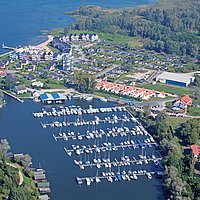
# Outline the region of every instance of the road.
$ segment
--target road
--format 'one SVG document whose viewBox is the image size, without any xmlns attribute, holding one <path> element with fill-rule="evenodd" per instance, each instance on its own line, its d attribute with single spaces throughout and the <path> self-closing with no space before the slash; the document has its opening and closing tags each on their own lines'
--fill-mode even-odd
<svg viewBox="0 0 200 200">
<path fill-rule="evenodd" d="M 18 164 L 6 163 L 8 165 L 14 168 L 18 169 L 19 179 L 19 183 L 18 184 L 19 186 L 23 184 L 24 180 L 23 175 L 20 169 L 20 166 Z"/>
<path fill-rule="evenodd" d="M 167 102 L 172 102 L 178 99 L 176 98 L 172 98 L 174 99 L 166 100 L 159 100 L 155 101 L 143 102 L 145 101 L 141 102 L 136 102 L 133 104 L 137 107 L 143 107 L 147 106 L 154 107 L 164 107 Z"/>
</svg>

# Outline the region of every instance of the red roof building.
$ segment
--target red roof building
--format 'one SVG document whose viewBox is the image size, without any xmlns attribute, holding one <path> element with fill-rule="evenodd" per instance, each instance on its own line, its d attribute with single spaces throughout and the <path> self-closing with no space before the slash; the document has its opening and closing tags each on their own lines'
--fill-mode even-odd
<svg viewBox="0 0 200 200">
<path fill-rule="evenodd" d="M 0 77 L 5 77 L 6 75 L 5 71 L 0 71 Z"/>
<path fill-rule="evenodd" d="M 191 106 L 192 104 L 192 99 L 188 96 L 190 95 L 186 95 L 184 96 L 179 99 L 184 105 Z"/>
<path fill-rule="evenodd" d="M 197 158 L 200 154 L 200 146 L 196 145 L 191 145 L 190 147 L 193 153 L 195 158 Z"/>
</svg>

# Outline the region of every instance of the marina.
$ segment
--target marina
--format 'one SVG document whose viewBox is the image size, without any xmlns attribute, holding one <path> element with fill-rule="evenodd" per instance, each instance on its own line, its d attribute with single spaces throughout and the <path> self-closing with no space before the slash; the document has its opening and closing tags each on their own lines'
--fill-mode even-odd
<svg viewBox="0 0 200 200">
<path fill-rule="evenodd" d="M 106 200 L 109 198 L 118 200 L 122 199 L 127 192 L 134 195 L 139 200 L 148 199 L 153 200 L 157 199 L 157 194 L 162 200 L 161 179 L 163 173 L 162 164 L 162 158 L 159 152 L 159 148 L 153 138 L 143 127 L 138 121 L 125 110 L 118 110 L 119 105 L 95 99 L 88 101 L 73 98 L 62 105 L 45 105 L 27 100 L 22 104 L 7 96 L 8 105 L 2 108 L 2 129 L 9 141 L 11 141 L 12 146 L 17 147 L 14 151 L 24 151 L 29 152 L 34 159 L 34 166 L 41 162 L 42 168 L 45 168 L 48 180 L 51 184 L 51 192 L 49 195 L 51 199 L 62 199 L 63 195 L 68 194 L 70 199 L 76 199 L 80 198 L 89 199 Z M 88 113 L 80 115 L 75 114 L 55 116 L 34 117 L 32 113 L 47 112 L 52 112 L 52 110 L 60 111 L 66 107 L 70 109 L 75 107 L 84 110 L 90 109 L 92 105 L 92 109 L 108 108 L 113 110 L 109 112 Z M 76 126 L 72 123 L 70 126 L 54 127 L 48 126 L 42 129 L 41 124 L 53 123 L 57 120 L 59 123 L 68 122 L 87 121 L 95 121 L 95 115 L 101 120 L 106 118 L 112 121 L 115 114 L 119 120 L 115 123 L 103 122 L 96 124 L 89 124 Z M 150 190 L 148 197 L 144 194 L 144 187 Z M 5 124 L 8 119 L 12 121 L 13 125 Z M 71 156 L 67 154 L 64 148 L 70 152 Z M 25 142 L 18 139 L 23 137 Z M 118 111 L 113 111 L 115 106 Z M 12 116 L 7 114 L 12 112 Z M 66 133 L 67 139 L 64 137 Z M 21 126 L 16 125 L 21 123 Z M 147 175 L 149 172 L 151 176 Z"/>
<path fill-rule="evenodd" d="M 86 176 L 76 176 L 76 181 L 78 185 L 82 185 L 84 182 L 89 187 L 93 182 L 102 183 L 106 180 L 111 183 L 116 181 L 127 180 L 138 180 L 138 176 L 144 175 L 151 180 L 158 172 L 162 172 L 162 158 L 158 150 L 158 145 L 153 138 L 138 121 L 137 119 L 130 114 L 124 106 L 98 107 L 94 107 L 90 105 L 86 108 L 79 106 L 72 105 L 67 107 L 63 106 L 53 107 L 47 110 L 43 108 L 41 112 L 34 112 L 33 116 L 40 120 L 41 128 L 48 129 L 51 133 L 51 130 L 54 130 L 53 137 L 56 142 L 60 140 L 64 142 L 64 150 L 67 156 L 73 158 L 73 162 Z M 74 159 L 76 155 L 79 159 Z M 100 101 L 105 102 L 101 98 Z M 89 171 L 90 176 L 87 175 Z"/>
<path fill-rule="evenodd" d="M 144 132 L 138 132 L 134 130 L 136 129 L 129 130 L 129 128 L 125 127 L 121 128 L 113 127 L 112 129 L 108 128 L 107 129 L 106 131 L 102 130 L 103 129 L 90 131 L 87 130 L 85 134 L 82 133 L 82 134 L 78 132 L 76 135 L 74 132 L 69 132 L 67 133 L 63 132 L 59 132 L 59 134 L 57 136 L 53 134 L 52 135 L 54 138 L 56 142 L 58 139 L 62 139 L 66 141 L 71 140 L 69 139 L 76 140 L 82 140 L 85 138 L 89 140 L 91 139 L 98 138 L 107 137 L 105 138 L 113 137 L 117 137 L 118 135 L 122 137 L 125 137 L 129 135 L 135 136 L 138 135 L 145 135 L 149 134 L 147 132 L 143 133 Z M 146 143 L 150 141 L 154 142 L 153 138 L 151 136 L 147 141 L 146 139 Z M 131 142 L 132 144 L 136 144 L 132 141 Z"/>
<path fill-rule="evenodd" d="M 124 171 L 122 171 L 122 173 L 119 172 L 115 174 L 114 172 L 102 172 L 102 174 L 101 176 L 89 177 L 84 178 L 76 177 L 76 180 L 78 185 L 81 185 L 85 182 L 87 186 L 90 186 L 93 182 L 95 183 L 99 183 L 103 180 L 108 180 L 106 181 L 113 183 L 111 182 L 120 181 L 126 181 L 137 180 L 138 178 L 138 176 L 147 176 L 148 179 L 152 179 L 152 175 L 154 175 L 157 173 L 153 172 L 148 172 L 145 170 L 135 171 L 131 171 L 129 170 L 128 172 Z"/>
<path fill-rule="evenodd" d="M 79 106 L 77 106 L 71 105 L 73 106 L 65 107 L 61 106 L 59 111 L 58 109 L 57 111 L 54 107 L 50 110 L 52 111 L 47 111 L 44 109 L 43 108 L 41 112 L 33 112 L 33 116 L 37 118 L 42 118 L 46 116 L 50 116 L 48 117 L 54 116 L 54 117 L 58 116 L 58 117 L 66 115 L 78 115 L 89 114 L 102 113 L 117 112 L 121 112 L 126 111 L 126 108 L 124 107 L 116 107 L 94 108 L 90 105 L 88 109 L 83 109 Z"/>
</svg>

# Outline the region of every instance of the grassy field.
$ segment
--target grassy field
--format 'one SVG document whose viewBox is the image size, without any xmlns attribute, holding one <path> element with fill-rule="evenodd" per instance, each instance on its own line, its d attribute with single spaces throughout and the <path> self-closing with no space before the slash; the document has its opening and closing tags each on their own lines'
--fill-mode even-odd
<svg viewBox="0 0 200 200">
<path fill-rule="evenodd" d="M 1 56 L 0 55 L 0 60 L 2 60 L 10 55 L 7 55 L 9 54 Z"/>
<path fill-rule="evenodd" d="M 195 116 L 200 116 L 200 107 L 190 107 L 188 110 L 188 115 Z"/>
<path fill-rule="evenodd" d="M 17 97 L 22 98 L 27 98 L 31 97 L 31 94 L 29 93 L 26 93 L 22 94 L 16 95 Z"/>
<path fill-rule="evenodd" d="M 111 34 L 107 33 L 97 32 L 86 30 L 82 31 L 74 30 L 70 30 L 68 34 L 78 34 L 85 33 L 98 34 L 100 39 L 102 40 L 106 40 L 104 41 L 112 43 L 114 44 L 118 44 L 127 43 L 130 45 L 128 46 L 135 47 L 142 47 L 143 45 L 143 43 L 141 39 L 136 37 L 130 37 L 127 35 L 115 34 Z"/>
<path fill-rule="evenodd" d="M 50 88 L 48 89 L 67 89 L 66 86 L 65 86 L 62 84 L 57 84 L 55 83 L 56 84 L 52 83 L 47 84 L 46 82 L 46 86 Z"/>
<path fill-rule="evenodd" d="M 137 46 L 142 47 L 143 43 L 142 45 L 141 39 L 134 37 L 130 37 L 125 35 L 115 34 L 115 35 L 104 33 L 98 33 L 98 34 L 100 38 L 101 39 L 106 40 L 104 41 L 110 42 L 114 44 L 128 43 L 130 45 L 128 46 L 135 47 Z"/>
<path fill-rule="evenodd" d="M 138 85 L 139 87 L 143 87 L 147 89 L 153 89 L 159 91 L 164 91 L 168 93 L 180 95 L 189 94 L 191 94 L 191 90 L 189 89 L 176 86 L 169 85 L 165 84 L 157 83 L 155 85 L 148 83 L 150 84 Z"/>
<path fill-rule="evenodd" d="M 167 121 L 170 126 L 172 126 L 173 129 L 175 129 L 182 123 L 184 123 L 189 120 L 189 118 L 177 117 L 169 117 L 168 116 Z"/>
</svg>

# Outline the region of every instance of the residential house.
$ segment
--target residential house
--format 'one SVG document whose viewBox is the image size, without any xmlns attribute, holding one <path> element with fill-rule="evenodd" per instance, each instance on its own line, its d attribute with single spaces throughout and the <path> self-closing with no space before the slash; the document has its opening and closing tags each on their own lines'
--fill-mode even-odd
<svg viewBox="0 0 200 200">
<path fill-rule="evenodd" d="M 27 88 L 23 85 L 18 85 L 20 86 L 15 86 L 13 90 L 17 95 L 27 93 Z"/>
<path fill-rule="evenodd" d="M 54 53 L 53 56 L 53 60 L 56 61 L 61 61 L 62 59 L 62 57 L 60 53 Z"/>
<path fill-rule="evenodd" d="M 31 72 L 36 70 L 36 66 L 34 65 L 29 65 L 27 69 L 27 71 Z"/>
<path fill-rule="evenodd" d="M 55 66 L 56 66 L 55 62 L 52 62 L 48 63 L 48 64 L 46 68 L 46 70 L 51 71 L 55 70 Z"/>
<path fill-rule="evenodd" d="M 17 70 L 21 70 L 23 67 L 24 66 L 20 63 L 17 64 L 13 67 Z"/>
<path fill-rule="evenodd" d="M 42 88 L 44 85 L 45 84 L 40 81 L 35 81 L 37 82 L 34 82 L 31 84 L 33 87 Z"/>
<path fill-rule="evenodd" d="M 10 73 L 6 76 L 8 77 L 10 83 L 17 84 L 19 83 L 19 79 L 17 75 Z"/>
<path fill-rule="evenodd" d="M 43 57 L 45 61 L 53 61 L 53 52 L 47 52 L 49 53 L 44 53 Z"/>
<path fill-rule="evenodd" d="M 19 59 L 19 54 L 15 52 L 12 52 L 9 56 L 11 60 L 13 60 L 14 61 Z"/>
<path fill-rule="evenodd" d="M 150 98 L 150 93 L 148 91 L 144 92 L 144 94 L 142 95 L 142 99 L 145 100 L 149 100 Z"/>
<path fill-rule="evenodd" d="M 29 64 L 29 60 L 21 60 L 21 65 L 24 66 Z"/>
<path fill-rule="evenodd" d="M 99 38 L 97 34 L 90 34 L 89 37 L 90 41 L 93 42 L 94 42 L 99 40 Z"/>
<path fill-rule="evenodd" d="M 0 69 L 5 69 L 6 67 L 6 63 L 4 61 L 0 61 Z"/>
<path fill-rule="evenodd" d="M 163 91 L 156 96 L 160 98 L 165 98 L 166 97 L 166 93 Z"/>
<path fill-rule="evenodd" d="M 32 74 L 27 74 L 25 77 L 27 80 L 33 82 L 31 81 L 36 81 L 36 77 Z"/>
<path fill-rule="evenodd" d="M 0 71 L 0 76 L 1 78 L 6 76 L 6 75 L 5 71 L 1 70 Z"/>
<path fill-rule="evenodd" d="M 186 109 L 187 107 L 192 105 L 192 100 L 189 95 L 184 95 L 184 96 L 180 98 L 174 103 L 173 107 L 174 107 L 182 109 Z"/>
</svg>

